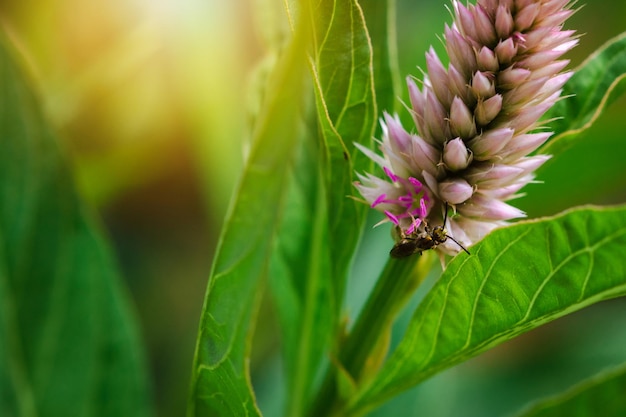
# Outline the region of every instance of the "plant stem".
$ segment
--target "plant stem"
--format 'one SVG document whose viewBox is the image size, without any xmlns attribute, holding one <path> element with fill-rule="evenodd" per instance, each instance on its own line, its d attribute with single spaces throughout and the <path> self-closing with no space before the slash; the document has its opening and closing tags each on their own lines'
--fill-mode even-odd
<svg viewBox="0 0 626 417">
<path fill-rule="evenodd" d="M 356 383 L 371 370 L 366 368 L 367 361 L 371 358 L 390 329 L 397 316 L 411 298 L 430 270 L 435 256 L 430 252 L 426 252 L 415 261 L 415 257 L 400 259 L 390 258 L 360 314 L 355 324 L 343 344 L 339 347 L 338 362 L 343 369 Z M 310 417 L 318 417 L 334 415 L 342 415 L 341 411 L 348 399 L 340 397 L 337 383 L 338 371 L 337 366 L 331 366 L 314 401 L 309 414 Z"/>
</svg>

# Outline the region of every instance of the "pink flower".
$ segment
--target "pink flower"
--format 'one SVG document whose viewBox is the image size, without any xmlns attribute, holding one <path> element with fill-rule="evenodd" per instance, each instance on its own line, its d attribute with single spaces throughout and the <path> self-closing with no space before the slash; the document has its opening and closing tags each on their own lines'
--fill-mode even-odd
<svg viewBox="0 0 626 417">
<path fill-rule="evenodd" d="M 462 245 L 470 246 L 494 228 L 525 214 L 507 202 L 517 196 L 520 189 L 534 178 L 533 172 L 550 157 L 545 155 L 528 156 L 550 137 L 550 132 L 533 132 L 540 127 L 538 120 L 559 98 L 562 86 L 572 76 L 571 72 L 561 72 L 568 62 L 558 58 L 577 44 L 573 31 L 561 29 L 564 21 L 573 14 L 569 0 L 478 0 L 477 4 L 465 6 L 454 0 L 455 22 L 443 32 L 450 63 L 446 69 L 433 49 L 426 54 L 427 74 L 420 89 L 412 78 L 407 79 L 414 126 L 405 131 L 398 118 L 385 113 L 382 120 L 383 136 L 380 146 L 383 156 L 361 147 L 362 151 L 376 162 L 386 173 L 387 180 L 368 174 L 360 175 L 356 187 L 373 208 L 381 211 L 397 227 L 400 236 L 422 236 L 428 225 L 430 230 L 443 223 L 445 207 L 450 207 L 446 225 L 447 233 Z M 462 248 L 449 239 L 434 248 L 444 253 L 456 255 Z M 416 129 L 419 134 L 408 133 Z"/>
</svg>

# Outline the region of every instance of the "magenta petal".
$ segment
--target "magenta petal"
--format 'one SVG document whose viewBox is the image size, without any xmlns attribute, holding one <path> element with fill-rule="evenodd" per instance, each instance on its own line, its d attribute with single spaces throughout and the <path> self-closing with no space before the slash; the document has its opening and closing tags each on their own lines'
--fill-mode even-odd
<svg viewBox="0 0 626 417">
<path fill-rule="evenodd" d="M 425 218 L 427 215 L 427 210 L 425 200 L 424 198 L 420 199 L 420 218 Z"/>
<path fill-rule="evenodd" d="M 414 188 L 414 192 L 419 193 L 422 189 L 423 188 L 423 184 L 417 179 L 413 177 L 409 177 L 408 180 L 413 186 Z"/>
<path fill-rule="evenodd" d="M 399 225 L 399 221 L 398 217 L 397 217 L 392 213 L 388 211 L 384 211 L 385 215 L 396 225 Z"/>
<path fill-rule="evenodd" d="M 373 208 L 382 203 L 386 198 L 386 194 L 383 193 L 378 197 L 376 199 L 371 205 L 372 209 Z"/>
<path fill-rule="evenodd" d="M 383 167 L 383 169 L 386 175 L 390 178 L 392 182 L 396 182 L 398 179 L 398 178 L 389 168 L 385 167 Z"/>
<path fill-rule="evenodd" d="M 421 223 L 421 219 L 417 218 L 416 218 L 411 224 L 407 230 L 406 231 L 407 234 L 411 234 L 418 228 Z"/>
</svg>

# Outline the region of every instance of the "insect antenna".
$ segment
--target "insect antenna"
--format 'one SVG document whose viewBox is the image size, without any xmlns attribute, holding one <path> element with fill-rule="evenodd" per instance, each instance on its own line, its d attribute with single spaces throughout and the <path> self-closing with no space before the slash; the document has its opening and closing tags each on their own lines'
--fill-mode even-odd
<svg viewBox="0 0 626 417">
<path fill-rule="evenodd" d="M 470 252 L 460 243 L 454 238 L 448 234 L 446 234 L 446 237 L 453 241 L 455 243 L 469 255 L 470 255 Z M 448 210 L 449 206 L 447 201 L 445 202 L 444 203 L 444 209 L 445 211 L 444 216 L 443 225 L 445 228 L 448 215 Z"/>
<path fill-rule="evenodd" d="M 454 242 L 469 255 L 470 255 L 470 253 L 464 246 L 451 236 L 447 235 L 447 238 L 452 240 Z"/>
</svg>

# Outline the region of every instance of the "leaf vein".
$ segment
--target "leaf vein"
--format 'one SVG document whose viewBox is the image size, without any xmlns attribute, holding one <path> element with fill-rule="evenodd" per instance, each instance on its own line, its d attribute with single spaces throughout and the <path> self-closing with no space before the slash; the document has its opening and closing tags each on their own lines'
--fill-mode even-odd
<svg viewBox="0 0 626 417">
<path fill-rule="evenodd" d="M 500 253 L 498 253 L 489 267 L 485 276 L 478 290 L 475 298 L 473 303 L 472 310 L 468 327 L 468 334 L 463 348 L 466 348 L 470 344 L 476 313 L 478 303 L 479 299 L 482 294 L 483 289 L 486 283 L 490 277 L 494 267 L 500 258 L 506 253 L 518 242 L 523 238 L 530 233 L 531 229 L 527 229 L 524 233 L 521 234 L 506 245 Z"/>
<path fill-rule="evenodd" d="M 432 346 L 428 356 L 425 358 L 423 363 L 428 363 L 435 353 L 438 342 L 438 338 L 437 336 L 439 333 L 444 314 L 448 304 L 448 298 L 449 292 L 451 285 L 456 279 L 460 274 L 462 267 L 471 259 L 468 257 L 463 260 L 456 272 L 450 279 L 446 286 L 445 294 L 442 303 L 440 314 L 437 316 L 439 317 L 434 335 L 434 338 Z"/>
<path fill-rule="evenodd" d="M 520 323 L 527 320 L 534 305 L 538 297 L 548 283 L 556 274 L 559 270 L 563 268 L 566 264 L 574 259 L 579 255 L 587 252 L 593 254 L 597 249 L 624 234 L 626 234 L 626 229 L 621 229 L 614 233 L 609 235 L 592 246 L 586 246 L 576 251 L 571 253 L 559 263 L 555 269 L 551 271 L 549 275 L 543 280 L 535 292 L 530 302 L 524 317 L 517 322 Z M 581 287 L 586 287 L 586 283 L 590 274 L 589 270 L 585 281 Z M 580 301 L 581 298 L 577 299 Z"/>
</svg>

